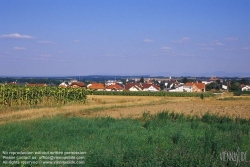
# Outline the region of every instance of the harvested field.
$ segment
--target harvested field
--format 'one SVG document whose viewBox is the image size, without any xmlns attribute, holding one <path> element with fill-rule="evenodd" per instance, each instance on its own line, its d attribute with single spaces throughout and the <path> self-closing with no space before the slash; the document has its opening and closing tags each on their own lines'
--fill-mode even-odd
<svg viewBox="0 0 250 167">
<path fill-rule="evenodd" d="M 201 116 L 208 112 L 214 114 L 229 116 L 233 118 L 239 117 L 242 118 L 250 118 L 250 96 L 241 97 L 225 96 L 223 97 L 220 95 L 216 97 L 206 98 L 202 100 L 196 97 L 175 97 L 135 96 L 113 96 L 93 95 L 89 95 L 86 104 L 71 104 L 59 107 L 39 108 L 33 109 L 17 110 L 13 110 L 1 111 L 0 118 L 0 124 L 16 121 L 27 120 L 45 117 L 51 117 L 59 114 L 63 115 L 67 117 L 71 116 L 84 117 L 92 117 L 107 116 L 115 118 L 121 118 L 128 117 L 135 118 L 140 117 L 143 113 L 148 112 L 152 115 L 165 110 L 169 111 L 173 111 L 177 113 L 182 113 L 186 115 L 194 115 Z"/>
<path fill-rule="evenodd" d="M 218 100 L 218 98 L 210 98 L 203 100 L 199 98 L 191 97 L 109 97 L 105 97 L 106 102 L 110 101 L 114 101 L 120 98 L 128 104 L 132 100 L 136 100 L 132 104 L 134 105 L 129 105 L 122 107 L 115 107 L 104 110 L 101 110 L 97 112 L 92 112 L 85 116 L 108 116 L 116 118 L 129 117 L 140 117 L 144 112 L 148 112 L 151 114 L 155 114 L 161 111 L 165 110 L 169 111 L 173 111 L 177 113 L 182 113 L 186 115 L 194 115 L 201 116 L 208 112 L 212 114 L 224 115 L 229 116 L 233 118 L 237 117 L 244 118 L 250 118 L 250 98 L 239 98 L 235 100 L 229 99 L 222 100 Z M 104 97 L 100 96 L 95 96 L 94 99 L 98 101 L 102 101 Z"/>
</svg>

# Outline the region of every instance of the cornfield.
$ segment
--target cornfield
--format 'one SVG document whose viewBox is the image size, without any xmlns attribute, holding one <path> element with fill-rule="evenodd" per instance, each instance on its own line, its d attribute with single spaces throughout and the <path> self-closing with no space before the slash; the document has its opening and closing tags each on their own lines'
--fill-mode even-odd
<svg viewBox="0 0 250 167">
<path fill-rule="evenodd" d="M 50 87 L 41 87 L 17 86 L 1 85 L 0 88 L 0 105 L 11 106 L 23 106 L 27 105 L 29 106 L 41 104 L 47 105 L 50 104 L 65 104 L 71 102 L 85 102 L 86 100 L 86 90 L 79 88 L 72 88 Z"/>
</svg>

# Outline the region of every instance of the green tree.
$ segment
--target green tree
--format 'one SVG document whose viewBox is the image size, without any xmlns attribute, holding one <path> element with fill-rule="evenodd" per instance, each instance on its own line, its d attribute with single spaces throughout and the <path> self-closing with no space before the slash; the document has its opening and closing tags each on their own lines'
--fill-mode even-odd
<svg viewBox="0 0 250 167">
<path fill-rule="evenodd" d="M 240 89 L 240 83 L 238 82 L 232 82 L 230 88 L 231 91 L 239 91 Z"/>
<path fill-rule="evenodd" d="M 160 89 L 163 90 L 165 89 L 165 82 L 161 82 L 160 85 Z"/>
<path fill-rule="evenodd" d="M 248 80 L 244 78 L 240 80 L 240 84 L 249 85 L 250 84 L 250 80 L 248 78 Z"/>
<path fill-rule="evenodd" d="M 144 78 L 142 77 L 141 76 L 140 83 L 144 83 Z"/>
<path fill-rule="evenodd" d="M 185 85 L 188 81 L 188 80 L 186 77 L 182 79 L 182 81 Z"/>
<path fill-rule="evenodd" d="M 220 89 L 219 85 L 215 82 L 213 82 L 207 85 L 206 86 L 206 90 L 209 91 L 212 89 L 220 90 L 218 89 Z"/>
</svg>

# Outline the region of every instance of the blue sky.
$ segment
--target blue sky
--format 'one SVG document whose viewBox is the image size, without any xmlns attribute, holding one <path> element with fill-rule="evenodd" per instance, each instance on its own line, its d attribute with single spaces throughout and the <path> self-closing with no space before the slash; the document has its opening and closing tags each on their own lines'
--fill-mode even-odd
<svg viewBox="0 0 250 167">
<path fill-rule="evenodd" d="M 244 0 L 52 0 L 0 0 L 0 76 L 18 76 L 89 75 L 99 74 L 120 75 L 151 75 L 158 74 L 193 75 L 205 73 L 209 74 L 218 71 L 224 71 L 230 73 L 244 73 L 250 75 L 250 0 Z"/>
</svg>

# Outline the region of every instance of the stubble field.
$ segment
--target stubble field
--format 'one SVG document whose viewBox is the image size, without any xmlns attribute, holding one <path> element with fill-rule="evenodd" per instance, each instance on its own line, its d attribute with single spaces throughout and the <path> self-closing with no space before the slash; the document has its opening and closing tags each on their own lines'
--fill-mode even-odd
<svg viewBox="0 0 250 167">
<path fill-rule="evenodd" d="M 250 96 L 240 97 L 236 97 L 228 94 L 226 95 L 219 95 L 216 97 L 210 97 L 203 100 L 198 97 L 166 97 L 144 96 L 115 96 L 93 95 L 88 95 L 86 104 L 69 104 L 65 106 L 49 107 L 39 107 L 28 109 L 6 109 L 1 111 L 0 118 L 0 124 L 17 121 L 34 119 L 38 118 L 47 117 L 52 117 L 56 115 L 63 115 L 68 117 L 72 116 L 83 117 L 101 117 L 105 116 L 115 118 L 136 118 L 141 117 L 143 113 L 157 114 L 162 111 L 168 111 L 178 113 L 182 113 L 185 115 L 197 116 L 200 117 L 207 113 L 223 116 L 227 116 L 233 118 L 250 118 Z"/>
</svg>

